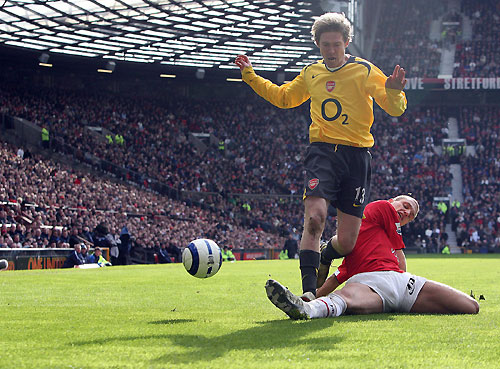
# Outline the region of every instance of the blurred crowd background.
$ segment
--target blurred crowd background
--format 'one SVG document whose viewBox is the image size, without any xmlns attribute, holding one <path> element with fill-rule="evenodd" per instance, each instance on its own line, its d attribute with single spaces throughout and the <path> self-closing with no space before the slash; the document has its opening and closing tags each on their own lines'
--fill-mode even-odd
<svg viewBox="0 0 500 369">
<path fill-rule="evenodd" d="M 120 247 L 125 233 L 131 242 L 119 249 L 122 255 L 144 250 L 168 249 L 175 257 L 192 239 L 205 237 L 235 249 L 281 249 L 289 235 L 298 241 L 302 228 L 303 155 L 308 142 L 309 104 L 290 110 L 279 110 L 251 93 L 225 97 L 198 98 L 161 90 L 155 97 L 79 88 L 70 84 L 47 87 L 43 82 L 25 78 L 12 70 L 1 72 L 0 107 L 3 125 L 0 149 L 0 248 L 69 248 L 83 240 L 93 244 L 106 235 L 110 246 Z M 449 225 L 461 252 L 500 252 L 499 176 L 500 160 L 499 128 L 500 105 L 415 104 L 409 99 L 408 111 L 396 119 L 375 108 L 372 187 L 371 201 L 409 193 L 420 202 L 421 211 L 417 220 L 404 229 L 405 244 L 419 252 L 438 253 L 449 241 Z M 371 61 L 389 75 L 396 63 L 402 65 L 410 76 L 438 78 L 442 51 L 452 45 L 456 48 L 453 77 L 500 77 L 499 52 L 500 11 L 497 1 L 462 1 L 460 8 L 451 11 L 430 1 L 385 2 L 393 10 L 384 15 L 375 40 Z M 18 140 L 9 140 L 8 120 L 13 117 L 21 118 L 49 131 L 49 139 L 44 141 L 40 150 Z M 449 120 L 456 119 L 459 137 L 465 139 L 467 150 L 452 156 L 441 144 L 449 135 Z M 425 21 L 429 7 L 450 24 L 436 40 L 429 36 L 430 18 Z M 451 198 L 453 177 L 450 164 L 461 166 L 462 201 L 443 202 L 435 199 Z M 330 238 L 335 232 L 335 212 L 330 212 L 323 238 Z M 465 19 L 471 24 L 473 39 L 463 40 L 461 26 Z M 244 91 L 249 87 L 241 84 L 238 89 Z M 99 127 L 97 133 L 87 127 Z"/>
</svg>

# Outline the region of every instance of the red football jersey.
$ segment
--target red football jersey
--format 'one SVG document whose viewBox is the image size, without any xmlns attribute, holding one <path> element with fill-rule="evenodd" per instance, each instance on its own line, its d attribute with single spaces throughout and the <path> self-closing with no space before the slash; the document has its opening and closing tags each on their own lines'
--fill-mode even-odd
<svg viewBox="0 0 500 369">
<path fill-rule="evenodd" d="M 404 271 L 399 268 L 398 260 L 394 251 L 405 248 L 402 238 L 400 222 L 399 216 L 393 206 L 386 200 L 380 200 L 369 203 L 365 208 L 362 222 L 356 244 L 352 252 L 345 257 L 335 274 L 339 283 L 343 283 L 352 276 L 359 273 L 378 271 L 395 271 L 403 273 Z"/>
</svg>

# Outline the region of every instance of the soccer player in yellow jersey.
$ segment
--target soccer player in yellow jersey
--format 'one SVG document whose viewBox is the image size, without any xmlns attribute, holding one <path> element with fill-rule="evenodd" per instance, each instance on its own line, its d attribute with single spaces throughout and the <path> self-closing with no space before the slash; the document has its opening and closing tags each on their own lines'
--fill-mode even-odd
<svg viewBox="0 0 500 369">
<path fill-rule="evenodd" d="M 299 75 L 291 82 L 278 86 L 256 74 L 247 55 L 237 55 L 235 63 L 241 70 L 243 80 L 259 95 L 280 108 L 293 108 L 310 99 L 311 124 L 309 130 L 310 143 L 305 156 L 304 166 L 306 172 L 304 196 L 305 216 L 299 255 L 304 300 L 313 299 L 315 295 L 320 264 L 320 240 L 324 229 L 329 203 L 337 208 L 337 237 L 327 245 L 328 259 L 339 258 L 351 252 L 355 245 L 361 223 L 364 207 L 368 200 L 370 189 L 371 169 L 370 165 L 371 155 L 368 150 L 375 143 L 370 130 L 373 120 L 373 99 L 391 116 L 400 116 L 406 109 L 406 98 L 403 89 L 406 82 L 404 69 L 397 65 L 389 78 L 378 68 L 368 61 L 345 53 L 351 39 L 351 25 L 343 13 L 326 13 L 315 20 L 311 31 L 315 43 L 319 48 L 323 59 L 304 67 Z"/>
</svg>

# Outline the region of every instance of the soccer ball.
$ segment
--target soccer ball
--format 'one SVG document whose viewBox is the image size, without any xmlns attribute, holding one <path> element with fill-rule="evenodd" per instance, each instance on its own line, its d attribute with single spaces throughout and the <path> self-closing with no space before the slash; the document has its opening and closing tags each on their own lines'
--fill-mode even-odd
<svg viewBox="0 0 500 369">
<path fill-rule="evenodd" d="M 8 269 L 8 261 L 4 259 L 0 259 L 0 271 L 3 271 Z"/>
<path fill-rule="evenodd" d="M 220 268 L 222 261 L 222 256 L 220 248 L 213 240 L 205 239 L 195 239 L 184 249 L 182 257 L 184 266 L 188 273 L 198 278 L 207 278 L 216 274 Z"/>
</svg>

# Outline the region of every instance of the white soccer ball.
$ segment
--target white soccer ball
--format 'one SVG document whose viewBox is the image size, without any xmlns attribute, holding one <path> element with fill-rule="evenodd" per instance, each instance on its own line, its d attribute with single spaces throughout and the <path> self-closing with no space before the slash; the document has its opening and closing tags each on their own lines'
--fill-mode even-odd
<svg viewBox="0 0 500 369">
<path fill-rule="evenodd" d="M 4 259 L 0 259 L 0 271 L 3 271 L 8 269 L 8 261 Z"/>
<path fill-rule="evenodd" d="M 216 274 L 220 268 L 222 261 L 222 256 L 220 248 L 213 240 L 205 239 L 195 239 L 184 249 L 182 257 L 184 266 L 188 273 L 198 278 L 207 278 Z"/>
</svg>

